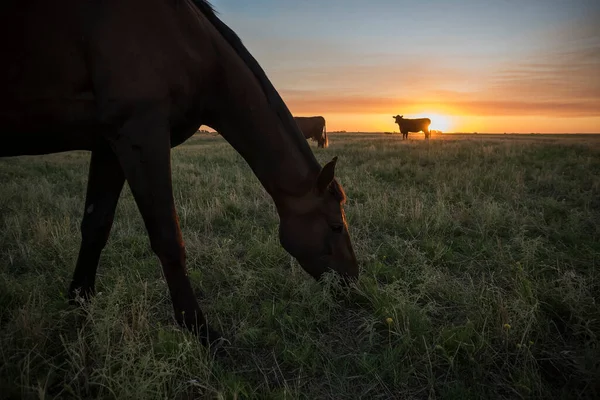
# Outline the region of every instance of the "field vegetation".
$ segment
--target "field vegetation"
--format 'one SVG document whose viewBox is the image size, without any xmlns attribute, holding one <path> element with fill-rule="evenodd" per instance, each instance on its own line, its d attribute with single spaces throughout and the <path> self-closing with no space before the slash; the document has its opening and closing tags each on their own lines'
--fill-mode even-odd
<svg viewBox="0 0 600 400">
<path fill-rule="evenodd" d="M 70 306 L 65 297 L 77 256 L 89 153 L 81 152 L 0 160 L 0 396 L 4 399 L 96 398 L 135 399 L 247 398 L 266 399 L 353 399 L 599 398 L 600 389 L 600 138 L 595 136 L 435 135 L 428 143 L 418 134 L 415 140 L 400 141 L 400 135 L 330 134 L 330 148 L 321 150 L 309 142 L 321 164 L 339 155 L 337 174 L 348 195 L 346 210 L 355 251 L 363 272 L 353 290 L 342 290 L 332 277 L 315 283 L 278 244 L 276 208 L 243 159 L 219 135 L 197 135 L 173 152 L 174 192 L 187 249 L 190 278 L 211 324 L 230 340 L 227 358 L 215 359 L 189 334 L 179 329 L 174 322 L 168 291 L 129 189 L 122 194 L 110 240 L 100 261 L 96 298 L 81 307 Z"/>
</svg>

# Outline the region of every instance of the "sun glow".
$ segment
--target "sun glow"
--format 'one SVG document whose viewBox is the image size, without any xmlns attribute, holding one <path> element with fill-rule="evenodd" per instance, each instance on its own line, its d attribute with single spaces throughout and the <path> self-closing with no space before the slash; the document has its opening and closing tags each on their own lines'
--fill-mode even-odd
<svg viewBox="0 0 600 400">
<path fill-rule="evenodd" d="M 442 114 L 423 112 L 425 113 L 415 114 L 407 118 L 429 118 L 431 121 L 430 130 L 438 130 L 442 132 L 448 132 L 455 127 L 451 117 Z"/>
<path fill-rule="evenodd" d="M 331 113 L 323 114 L 327 122 L 327 131 L 330 132 L 342 130 L 349 132 L 398 132 L 398 126 L 391 117 L 399 112 L 387 112 L 385 113 L 370 114 L 348 113 Z M 444 133 L 453 132 L 462 125 L 461 118 L 455 115 L 450 116 L 446 114 L 425 112 L 413 113 L 407 110 L 404 115 L 405 118 L 429 118 L 431 121 L 430 129 L 440 131 Z M 318 115 L 312 110 L 309 114 Z"/>
</svg>

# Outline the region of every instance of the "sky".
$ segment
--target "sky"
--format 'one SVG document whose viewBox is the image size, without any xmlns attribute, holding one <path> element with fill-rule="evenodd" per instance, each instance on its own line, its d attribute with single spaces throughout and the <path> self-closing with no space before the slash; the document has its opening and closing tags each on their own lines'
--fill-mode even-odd
<svg viewBox="0 0 600 400">
<path fill-rule="evenodd" d="M 259 62 L 293 114 L 297 116 L 324 115 L 328 131 L 393 131 L 399 129 L 391 116 L 400 114 L 407 118 L 430 117 L 432 128 L 447 132 L 600 133 L 600 0 L 414 0 L 211 0 L 221 19 L 238 34 L 248 49 Z"/>
</svg>

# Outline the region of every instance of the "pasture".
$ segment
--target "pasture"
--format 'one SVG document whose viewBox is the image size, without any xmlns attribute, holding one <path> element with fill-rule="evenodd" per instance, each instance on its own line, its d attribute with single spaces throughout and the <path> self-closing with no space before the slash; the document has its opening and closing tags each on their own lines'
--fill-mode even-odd
<svg viewBox="0 0 600 400">
<path fill-rule="evenodd" d="M 6 399 L 28 398 L 179 399 L 203 398 L 318 399 L 370 398 L 379 399 L 576 398 L 600 397 L 600 136 L 497 135 L 435 136 L 428 142 L 413 133 L 403 142 L 400 135 L 330 134 L 328 150 L 311 147 L 322 164 L 339 155 L 336 173 L 348 196 L 346 210 L 354 248 L 363 271 L 354 290 L 343 290 L 331 279 L 315 283 L 278 244 L 276 208 L 245 162 L 220 136 L 197 135 L 173 151 L 174 194 L 186 245 L 190 278 L 209 322 L 231 341 L 228 358 L 214 360 L 194 337 L 176 326 L 167 287 L 128 187 L 122 195 L 111 236 L 100 262 L 96 297 L 82 308 L 67 305 L 66 293 L 77 257 L 89 158 L 85 152 L 0 160 L 0 395 Z"/>
</svg>

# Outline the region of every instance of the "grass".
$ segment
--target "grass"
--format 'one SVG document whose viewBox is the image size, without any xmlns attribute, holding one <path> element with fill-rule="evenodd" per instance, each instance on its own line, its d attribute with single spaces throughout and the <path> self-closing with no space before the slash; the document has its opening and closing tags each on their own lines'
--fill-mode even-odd
<svg viewBox="0 0 600 400">
<path fill-rule="evenodd" d="M 459 399 L 500 398 L 592 398 L 600 396 L 600 141 L 597 137 L 503 136 L 434 137 L 429 143 L 386 135 L 332 134 L 330 149 L 313 149 L 321 164 L 338 154 L 338 176 L 348 195 L 347 215 L 362 275 L 354 291 L 338 291 L 333 281 L 313 282 L 278 244 L 276 209 L 242 158 L 220 137 L 198 135 L 173 152 L 174 191 L 187 250 L 191 280 L 210 322 L 231 340 L 230 358 L 213 360 L 196 340 L 174 324 L 168 291 L 128 188 L 122 195 L 110 240 L 101 258 L 95 299 L 83 308 L 68 306 L 65 295 L 76 260 L 89 154 L 80 152 L 0 160 L 0 393 L 2 398 L 234 399 L 349 398 Z"/>
</svg>

